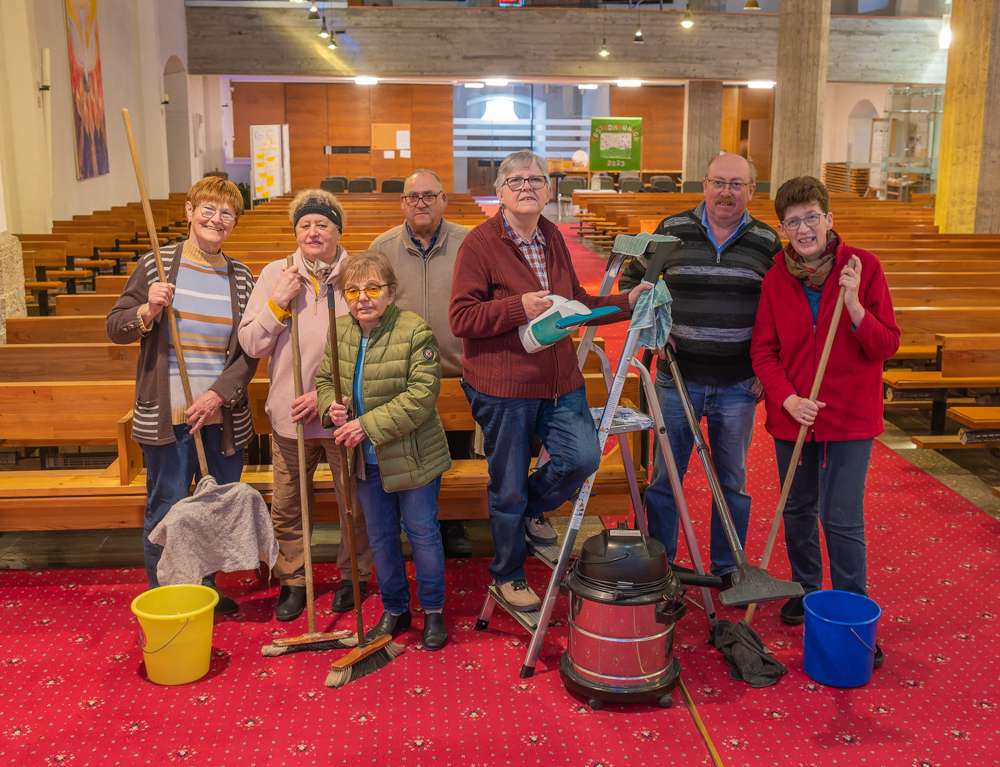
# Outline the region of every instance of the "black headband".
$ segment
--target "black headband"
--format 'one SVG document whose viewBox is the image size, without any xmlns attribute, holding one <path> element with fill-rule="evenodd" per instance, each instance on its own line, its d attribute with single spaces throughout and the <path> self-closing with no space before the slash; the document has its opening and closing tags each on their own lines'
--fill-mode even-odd
<svg viewBox="0 0 1000 767">
<path fill-rule="evenodd" d="M 306 202 L 294 215 L 293 225 L 297 227 L 298 222 L 303 216 L 311 214 L 318 214 L 327 218 L 337 226 L 343 232 L 342 218 L 338 211 L 333 207 L 318 199 L 314 198 L 310 198 Z"/>
</svg>

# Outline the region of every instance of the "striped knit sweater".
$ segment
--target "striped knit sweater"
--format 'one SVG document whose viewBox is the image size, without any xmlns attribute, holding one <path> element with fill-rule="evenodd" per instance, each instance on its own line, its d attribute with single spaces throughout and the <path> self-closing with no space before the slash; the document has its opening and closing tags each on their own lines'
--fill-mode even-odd
<svg viewBox="0 0 1000 767">
<path fill-rule="evenodd" d="M 684 242 L 668 259 L 664 278 L 673 300 L 671 311 L 673 325 L 671 334 L 677 344 L 677 359 L 684 379 L 706 385 L 730 385 L 754 377 L 750 354 L 750 342 L 759 302 L 764 274 L 774 265 L 774 257 L 782 248 L 778 234 L 766 224 L 748 215 L 747 226 L 718 253 L 702 224 L 704 201 L 694 209 L 664 218 L 655 233 L 676 236 Z M 629 290 L 642 279 L 646 266 L 645 258 L 632 259 L 623 272 L 618 285 L 621 292 Z"/>
</svg>

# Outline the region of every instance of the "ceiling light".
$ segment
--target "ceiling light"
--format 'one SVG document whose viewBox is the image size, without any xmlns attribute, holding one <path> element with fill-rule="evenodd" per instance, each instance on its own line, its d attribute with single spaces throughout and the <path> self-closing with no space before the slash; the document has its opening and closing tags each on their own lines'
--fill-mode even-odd
<svg viewBox="0 0 1000 767">
<path fill-rule="evenodd" d="M 317 8 L 314 3 L 309 9 L 308 20 L 319 20 L 321 17 Z"/>
<path fill-rule="evenodd" d="M 634 43 L 640 43 L 640 44 L 644 42 L 642 33 L 641 29 L 638 25 L 633 40 Z"/>
<path fill-rule="evenodd" d="M 939 36 L 939 47 L 942 49 L 947 49 L 950 45 L 952 35 L 950 25 L 950 14 L 944 14 L 943 19 L 943 24 Z"/>
<path fill-rule="evenodd" d="M 760 10 L 760 6 L 758 0 L 746 0 L 743 10 L 748 11 L 755 11 Z"/>
<path fill-rule="evenodd" d="M 328 49 L 332 50 L 336 50 L 338 46 L 336 40 L 336 33 L 332 33 L 329 44 L 327 45 Z"/>
<path fill-rule="evenodd" d="M 378 80 L 376 77 L 364 76 L 360 76 L 355 78 L 355 83 L 358 85 L 373 85 L 377 84 Z"/>
<path fill-rule="evenodd" d="M 618 80 L 615 84 L 619 87 L 639 87 L 643 84 L 641 80 Z"/>
<path fill-rule="evenodd" d="M 470 82 L 464 84 L 464 87 L 468 89 L 481 89 L 485 87 L 485 84 L 480 82 Z"/>
<path fill-rule="evenodd" d="M 517 118 L 514 109 L 513 101 L 505 98 L 494 98 L 488 100 L 485 111 L 481 119 L 485 121 L 505 123 L 517 122 Z"/>
<path fill-rule="evenodd" d="M 324 17 L 321 29 L 318 34 L 321 38 L 325 39 L 329 37 L 330 35 L 329 31 L 326 25 L 325 18 Z"/>
<path fill-rule="evenodd" d="M 688 4 L 685 12 L 681 22 L 681 26 L 686 29 L 690 29 L 694 24 L 693 16 L 690 11 L 690 5 Z"/>
<path fill-rule="evenodd" d="M 601 48 L 599 51 L 599 55 L 603 57 L 607 57 L 609 55 L 609 51 L 606 45 L 606 37 L 602 42 Z"/>
<path fill-rule="evenodd" d="M 509 83 L 506 79 L 498 78 L 488 78 L 484 80 L 485 85 L 492 86 L 501 87 L 505 86 Z"/>
<path fill-rule="evenodd" d="M 775 81 L 748 81 L 748 87 L 752 89 L 772 89 L 775 85 Z"/>
<path fill-rule="evenodd" d="M 596 90 L 599 86 L 596 84 L 579 84 L 578 89 L 582 91 L 591 90 Z"/>
</svg>

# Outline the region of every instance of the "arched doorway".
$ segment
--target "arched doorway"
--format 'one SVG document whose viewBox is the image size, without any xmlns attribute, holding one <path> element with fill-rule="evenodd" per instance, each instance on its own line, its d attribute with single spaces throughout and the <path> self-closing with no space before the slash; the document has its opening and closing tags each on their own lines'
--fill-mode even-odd
<svg viewBox="0 0 1000 767">
<path fill-rule="evenodd" d="M 191 145 L 188 108 L 188 76 L 183 63 L 177 56 L 170 56 L 164 68 L 164 90 L 169 96 L 169 102 L 165 106 L 165 129 L 166 127 L 170 192 L 186 192 L 192 184 L 191 167 Z"/>
<path fill-rule="evenodd" d="M 871 144 L 872 120 L 881 116 L 875 106 L 867 99 L 861 99 L 854 106 L 849 114 L 847 140 L 847 159 L 853 163 L 869 163 Z"/>
</svg>

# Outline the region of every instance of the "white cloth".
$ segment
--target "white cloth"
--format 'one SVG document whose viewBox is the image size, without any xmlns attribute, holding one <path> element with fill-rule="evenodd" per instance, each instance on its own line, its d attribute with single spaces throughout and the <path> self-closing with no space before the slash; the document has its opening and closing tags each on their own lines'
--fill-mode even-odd
<svg viewBox="0 0 1000 767">
<path fill-rule="evenodd" d="M 200 584 L 205 576 L 215 573 L 257 569 L 259 562 L 264 561 L 273 568 L 279 551 L 267 505 L 259 493 L 245 483 L 232 483 L 219 486 L 210 475 L 200 480 L 193 495 L 175 504 L 149 535 L 149 541 L 164 547 L 157 569 L 158 580 L 161 585 Z"/>
</svg>

